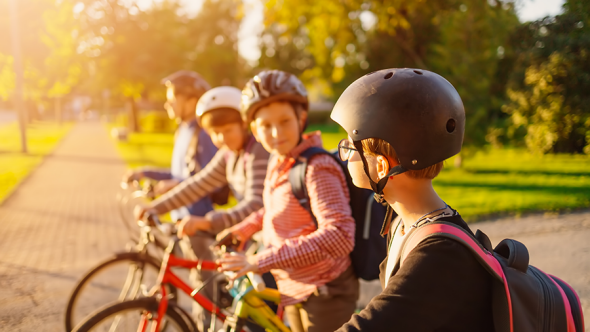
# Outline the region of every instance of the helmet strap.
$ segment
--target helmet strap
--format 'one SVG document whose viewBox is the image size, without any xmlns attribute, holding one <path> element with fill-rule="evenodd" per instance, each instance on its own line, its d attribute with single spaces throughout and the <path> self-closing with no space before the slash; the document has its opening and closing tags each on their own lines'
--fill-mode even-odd
<svg viewBox="0 0 590 332">
<path fill-rule="evenodd" d="M 377 182 L 373 181 L 370 175 L 369 169 L 368 168 L 368 164 L 365 157 L 361 141 L 353 141 L 353 143 L 360 155 L 363 163 L 363 167 L 371 185 L 372 190 L 378 195 L 382 195 L 385 187 L 390 176 L 400 175 L 408 170 L 400 164 L 395 166 L 389 170 L 388 174 L 381 179 Z"/>
</svg>

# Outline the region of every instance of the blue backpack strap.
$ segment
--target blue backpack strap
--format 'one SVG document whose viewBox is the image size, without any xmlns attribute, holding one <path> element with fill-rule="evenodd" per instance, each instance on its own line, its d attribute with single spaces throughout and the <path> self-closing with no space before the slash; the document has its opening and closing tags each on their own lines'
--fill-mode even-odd
<svg viewBox="0 0 590 332">
<path fill-rule="evenodd" d="M 291 185 L 293 194 L 298 200 L 302 207 L 309 212 L 317 229 L 318 226 L 318 222 L 311 209 L 309 195 L 305 183 L 306 172 L 309 160 L 313 157 L 320 154 L 329 155 L 337 161 L 340 166 L 341 164 L 334 155 L 320 147 L 310 147 L 301 153 L 293 166 L 289 172 L 288 177 L 289 182 Z"/>
</svg>

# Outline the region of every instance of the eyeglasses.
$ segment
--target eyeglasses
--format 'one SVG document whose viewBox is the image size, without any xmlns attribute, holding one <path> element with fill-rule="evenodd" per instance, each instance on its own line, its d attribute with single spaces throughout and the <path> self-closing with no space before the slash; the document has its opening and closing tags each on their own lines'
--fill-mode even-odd
<svg viewBox="0 0 590 332">
<path fill-rule="evenodd" d="M 352 153 L 352 151 L 358 151 L 348 139 L 344 139 L 339 142 L 338 147 L 339 157 L 342 161 L 346 161 L 351 157 Z"/>
</svg>

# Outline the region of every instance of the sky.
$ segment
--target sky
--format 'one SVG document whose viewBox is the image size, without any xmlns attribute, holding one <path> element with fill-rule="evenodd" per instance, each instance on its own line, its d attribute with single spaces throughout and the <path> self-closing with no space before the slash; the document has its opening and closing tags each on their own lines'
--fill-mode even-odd
<svg viewBox="0 0 590 332">
<path fill-rule="evenodd" d="M 262 24 L 263 16 L 263 8 L 262 1 L 258 0 L 243 0 L 245 5 L 245 16 L 242 22 L 238 35 L 239 39 L 238 48 L 240 55 L 253 64 L 260 56 L 260 51 L 258 47 L 259 41 L 259 36 L 263 28 Z M 517 14 L 522 22 L 537 20 L 546 16 L 551 16 L 556 15 L 562 12 L 562 6 L 565 0 L 518 0 L 517 5 Z M 203 0 L 181 0 L 185 9 L 189 14 L 194 15 L 198 12 L 201 7 Z M 153 2 L 159 0 L 138 0 L 138 5 L 144 8 L 149 7 Z"/>
</svg>

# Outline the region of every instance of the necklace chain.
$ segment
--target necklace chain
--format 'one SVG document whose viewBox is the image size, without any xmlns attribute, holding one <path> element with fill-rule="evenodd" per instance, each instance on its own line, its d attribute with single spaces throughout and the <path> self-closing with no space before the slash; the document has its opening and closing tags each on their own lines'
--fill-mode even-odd
<svg viewBox="0 0 590 332">
<path fill-rule="evenodd" d="M 446 212 L 442 212 L 442 213 L 432 217 L 433 218 L 427 218 L 430 214 L 447 209 L 449 207 L 445 202 L 445 206 L 441 208 L 436 209 L 430 212 L 425 214 L 418 219 L 410 228 L 417 228 L 418 224 L 422 221 L 426 220 L 430 222 L 446 216 Z M 402 235 L 405 235 L 405 225 L 402 219 L 401 231 Z"/>
</svg>

